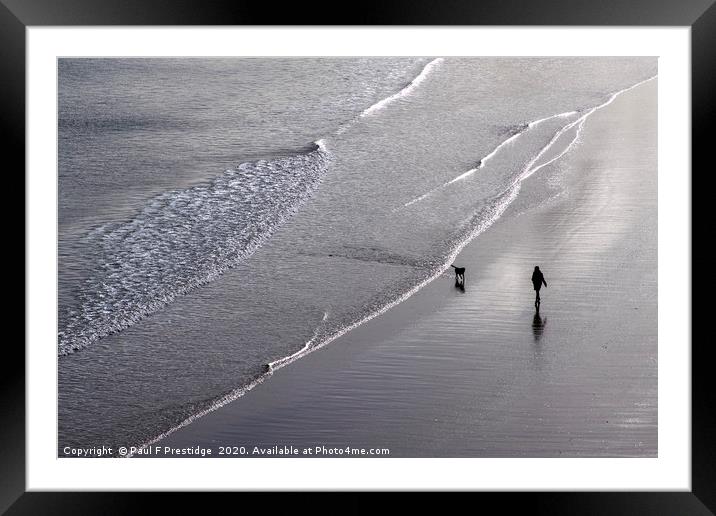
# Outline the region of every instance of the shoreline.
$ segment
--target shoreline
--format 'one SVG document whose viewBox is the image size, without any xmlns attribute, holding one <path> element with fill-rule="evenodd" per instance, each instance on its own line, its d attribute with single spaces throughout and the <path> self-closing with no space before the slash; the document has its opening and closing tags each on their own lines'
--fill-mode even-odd
<svg viewBox="0 0 716 516">
<path fill-rule="evenodd" d="M 281 401 L 296 385 L 311 384 L 311 379 L 318 380 L 322 373 L 347 362 L 345 359 L 365 357 L 366 348 L 376 349 L 381 346 L 375 342 L 386 343 L 395 336 L 399 337 L 412 325 L 417 325 L 424 319 L 445 309 L 460 308 L 460 294 L 452 288 L 451 279 L 438 277 L 413 296 L 383 313 L 335 339 L 330 345 L 303 356 L 303 360 L 293 362 L 291 368 L 280 368 L 271 375 L 272 382 L 263 383 L 263 379 L 249 392 L 243 395 L 242 400 L 228 404 L 201 417 L 197 416 L 192 419 L 193 423 L 170 433 L 158 442 L 164 443 L 197 442 L 212 441 L 211 434 L 223 435 L 227 430 L 220 430 L 232 421 L 249 419 L 258 404 L 265 408 L 257 416 L 272 410 L 279 411 L 278 406 L 285 406 L 285 401 Z M 504 243 L 510 240 L 510 234 L 524 234 L 525 229 L 519 227 L 525 214 L 500 219 L 478 239 L 471 239 L 459 253 L 457 259 L 460 264 L 467 263 L 467 295 L 472 294 L 473 289 L 479 289 L 487 286 L 481 277 L 486 268 L 495 268 L 501 263 L 514 261 L 519 253 L 504 251 L 490 254 L 477 247 L 490 241 Z M 589 135 L 593 120 L 589 119 L 584 128 L 584 141 L 561 160 L 573 160 L 572 154 L 585 154 L 583 147 L 595 146 Z M 545 212 L 548 208 L 528 207 L 526 213 L 534 217 L 549 219 Z M 543 314 L 550 305 L 550 288 L 543 292 Z M 507 208 L 508 212 L 520 211 L 520 196 Z M 273 432 L 277 435 L 286 430 L 279 421 L 274 420 Z M 535 188 L 535 181 L 526 178 L 524 188 Z M 349 389 L 342 385 L 344 397 L 356 388 L 355 384 Z M 619 228 L 619 234 L 614 238 L 622 237 L 631 228 Z M 400 357 L 401 362 L 396 370 L 406 369 L 405 357 Z M 547 206 L 561 203 L 559 198 L 548 202 Z M 614 106 L 605 106 L 604 113 L 614 111 Z M 540 332 L 547 332 L 547 325 L 541 323 Z M 549 267 L 546 271 L 548 284 L 553 285 L 550 281 Z M 543 334 L 537 339 L 537 332 L 533 331 L 535 341 L 542 340 Z M 599 197 L 597 205 L 603 205 L 605 200 Z M 564 237 L 555 243 L 565 245 Z M 555 226 L 554 221 L 547 220 L 548 225 Z M 613 102 L 618 107 L 625 102 Z M 635 86 L 635 92 L 644 90 Z M 573 232 L 579 229 L 578 225 L 572 228 Z M 477 284 L 471 281 L 477 275 Z M 509 306 L 512 311 L 518 310 L 513 306 Z M 492 321 L 496 328 L 500 324 Z M 628 93 L 630 99 L 635 94 Z M 649 89 L 655 85 L 646 85 Z M 501 364 L 508 369 L 509 365 Z M 560 160 L 555 165 L 559 167 Z"/>
<path fill-rule="evenodd" d="M 393 300 L 359 320 L 352 323 L 314 345 L 320 329 L 328 314 L 324 313 L 323 320 L 303 347 L 295 352 L 266 364 L 266 372 L 245 385 L 239 387 L 216 399 L 211 405 L 190 416 L 176 426 L 140 445 L 140 449 L 155 443 L 183 427 L 239 398 L 269 378 L 277 370 L 331 343 L 351 331 L 379 316 L 410 298 L 439 277 L 449 271 L 450 265 L 460 253 L 464 247 L 470 244 L 474 239 L 492 226 L 510 206 L 519 193 L 523 181 L 542 168 L 558 160 L 567 153 L 579 138 L 583 125 L 592 114 L 609 105 L 622 94 L 658 78 L 655 75 L 611 94 L 605 102 L 579 112 L 573 111 L 556 114 L 530 122 L 519 131 L 500 143 L 487 155 L 480 160 L 478 166 L 406 203 L 403 208 L 420 201 L 447 186 L 471 175 L 481 168 L 505 146 L 519 137 L 529 129 L 555 118 L 568 118 L 581 115 L 576 119 L 568 121 L 524 168 L 511 185 L 497 198 L 497 202 L 490 210 L 491 214 L 457 243 L 442 266 Z M 575 126 L 577 128 L 571 141 L 558 155 L 544 162 L 540 160 L 564 134 L 568 134 Z M 314 142 L 318 149 L 325 150 L 324 139 Z M 424 67 L 421 76 L 433 64 L 439 64 L 439 60 L 433 60 Z"/>
</svg>

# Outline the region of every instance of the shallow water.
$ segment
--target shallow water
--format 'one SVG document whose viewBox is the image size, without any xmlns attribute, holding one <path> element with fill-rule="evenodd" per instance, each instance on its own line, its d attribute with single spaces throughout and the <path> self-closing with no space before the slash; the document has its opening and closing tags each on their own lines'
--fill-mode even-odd
<svg viewBox="0 0 716 516">
<path fill-rule="evenodd" d="M 656 74 L 655 58 L 540 59 L 415 59 L 64 60 L 60 62 L 59 282 L 60 294 L 59 422 L 60 444 L 103 445 L 146 441 L 265 373 L 266 365 L 333 336 L 380 309 L 439 272 L 456 248 L 470 235 L 500 214 L 518 177 L 560 130 L 619 91 Z M 571 139 L 566 135 L 543 153 L 542 163 L 557 155 Z M 565 114 L 528 127 L 531 121 Z"/>
</svg>

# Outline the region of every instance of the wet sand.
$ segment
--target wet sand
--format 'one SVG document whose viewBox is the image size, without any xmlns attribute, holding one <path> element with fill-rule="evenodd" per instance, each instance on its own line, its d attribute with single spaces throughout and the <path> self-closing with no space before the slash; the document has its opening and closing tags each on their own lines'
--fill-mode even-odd
<svg viewBox="0 0 716 516">
<path fill-rule="evenodd" d="M 406 301 L 315 352 L 279 370 L 241 398 L 179 429 L 156 444 L 166 446 L 223 446 L 245 446 L 249 455 L 254 446 L 341 447 L 389 448 L 391 457 L 657 457 L 657 81 L 652 81 L 623 94 L 587 119 L 579 144 L 559 160 L 526 180 L 519 195 L 498 222 L 464 248 L 455 264 L 467 267 L 465 292 L 455 289 L 452 273 L 443 275 Z M 549 287 L 543 288 L 541 312 L 536 316 L 530 275 L 535 264 L 542 269 Z M 544 188 L 562 190 L 558 196 L 536 205 L 526 199 L 538 198 Z"/>
</svg>

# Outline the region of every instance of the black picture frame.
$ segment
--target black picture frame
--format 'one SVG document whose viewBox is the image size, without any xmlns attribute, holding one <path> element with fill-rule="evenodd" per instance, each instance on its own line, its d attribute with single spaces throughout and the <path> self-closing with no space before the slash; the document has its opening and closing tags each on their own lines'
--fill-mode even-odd
<svg viewBox="0 0 716 516">
<path fill-rule="evenodd" d="M 0 125 L 4 153 L 16 167 L 5 167 L 10 177 L 16 168 L 25 171 L 25 29 L 29 26 L 98 25 L 494 25 L 552 25 L 687 26 L 691 28 L 692 99 L 692 183 L 699 170 L 699 182 L 712 171 L 707 166 L 709 127 L 713 124 L 715 103 L 709 94 L 716 91 L 716 0 L 573 0 L 491 1 L 450 0 L 441 2 L 425 0 L 361 1 L 351 10 L 321 1 L 279 4 L 190 0 L 0 0 L 0 54 L 2 115 Z M 481 493 L 479 503 L 498 503 L 502 512 L 521 507 L 533 513 L 558 514 L 716 514 L 716 465 L 714 393 L 714 375 L 710 372 L 713 354 L 708 339 L 692 339 L 692 343 L 672 343 L 676 345 L 692 345 L 692 488 L 691 492 L 589 493 Z M 149 501 L 160 497 L 164 513 L 178 508 L 193 509 L 185 493 L 53 493 L 25 492 L 25 351 L 7 339 L 0 367 L 0 395 L 2 415 L 0 437 L 0 514 L 120 514 L 141 513 L 150 508 Z M 343 501 L 343 512 L 363 512 L 375 504 L 371 499 L 352 494 L 349 502 Z M 708 220 L 704 205 L 692 197 L 692 235 Z M 707 304 L 692 303 L 692 320 L 705 320 Z M 292 499 L 295 510 L 306 503 L 304 494 Z M 413 502 L 427 508 L 423 497 L 415 494 Z M 692 270 L 703 258 L 694 257 L 692 244 Z M 705 188 L 691 191 L 706 196 Z M 203 512 L 208 509 L 205 500 L 200 501 Z M 27 257 L 23 251 L 23 268 Z"/>
</svg>

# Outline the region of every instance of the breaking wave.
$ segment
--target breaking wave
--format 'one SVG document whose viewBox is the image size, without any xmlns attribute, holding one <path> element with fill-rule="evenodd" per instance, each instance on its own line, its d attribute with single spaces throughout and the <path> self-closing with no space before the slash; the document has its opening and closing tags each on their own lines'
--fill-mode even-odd
<svg viewBox="0 0 716 516">
<path fill-rule="evenodd" d="M 209 183 L 185 189 L 170 191 L 154 198 L 130 221 L 98 227 L 87 235 L 88 244 L 100 250 L 102 258 L 96 268 L 91 271 L 78 293 L 79 305 L 65 314 L 65 324 L 59 331 L 58 353 L 62 355 L 84 348 L 98 339 L 126 328 L 170 303 L 176 298 L 216 278 L 254 253 L 286 219 L 290 217 L 317 189 L 331 158 L 322 141 L 317 141 L 310 152 L 272 160 L 262 160 L 242 164 L 235 169 L 229 170 Z"/>
</svg>

